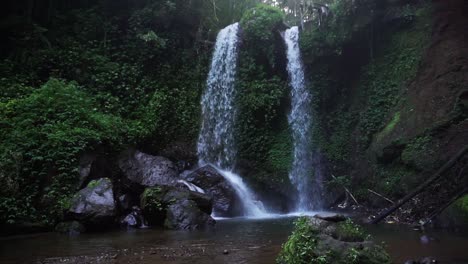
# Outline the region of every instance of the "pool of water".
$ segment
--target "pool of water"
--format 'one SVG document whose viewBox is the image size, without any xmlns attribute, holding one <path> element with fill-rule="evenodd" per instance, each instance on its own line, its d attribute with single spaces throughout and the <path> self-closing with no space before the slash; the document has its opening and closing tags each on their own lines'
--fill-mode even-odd
<svg viewBox="0 0 468 264">
<path fill-rule="evenodd" d="M 69 236 L 51 233 L 12 237 L 0 239 L 0 263 L 159 263 L 202 264 L 209 263 L 238 263 L 269 264 L 274 263 L 281 246 L 291 232 L 293 227 L 294 216 L 269 219 L 226 219 L 218 220 L 215 230 L 203 231 L 169 231 L 157 229 L 148 229 L 110 232 L 95 234 L 84 234 L 77 236 Z M 384 242 L 395 263 L 402 263 L 406 260 L 429 256 L 435 257 L 442 263 L 468 263 L 468 237 L 446 232 L 429 232 L 423 233 L 414 231 L 409 228 L 389 225 L 365 227 L 378 242 Z"/>
</svg>

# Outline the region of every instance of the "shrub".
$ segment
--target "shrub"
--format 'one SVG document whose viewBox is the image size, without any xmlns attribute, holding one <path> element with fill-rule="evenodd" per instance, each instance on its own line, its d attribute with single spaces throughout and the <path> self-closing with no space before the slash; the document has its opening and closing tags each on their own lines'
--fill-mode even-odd
<svg viewBox="0 0 468 264">
<path fill-rule="evenodd" d="M 30 221 L 39 221 L 52 222 L 59 216 L 69 197 L 75 190 L 75 185 L 79 179 L 78 168 L 78 159 L 80 153 L 97 145 L 119 145 L 124 139 L 126 124 L 118 117 L 101 113 L 95 106 L 93 100 L 75 84 L 55 79 L 51 80 L 25 98 L 10 100 L 6 103 L 0 104 L 0 124 L 2 128 L 0 132 L 0 177 L 4 178 L 9 186 L 0 190 L 0 223 L 16 223 L 24 218 Z"/>
</svg>

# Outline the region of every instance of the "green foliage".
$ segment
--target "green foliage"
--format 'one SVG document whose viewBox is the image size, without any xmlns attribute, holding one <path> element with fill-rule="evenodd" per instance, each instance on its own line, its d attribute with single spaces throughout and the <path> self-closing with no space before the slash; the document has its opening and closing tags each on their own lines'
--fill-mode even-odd
<svg viewBox="0 0 468 264">
<path fill-rule="evenodd" d="M 342 262 L 348 264 L 388 264 L 392 263 L 389 256 L 381 246 L 375 246 L 367 248 L 362 249 L 352 247 L 348 249 Z"/>
<path fill-rule="evenodd" d="M 423 135 L 415 138 L 408 143 L 403 151 L 401 155 L 402 162 L 415 168 L 418 170 L 425 170 L 434 169 L 439 165 L 434 162 L 435 155 L 435 151 L 438 147 L 431 137 L 432 136 L 427 135 Z"/>
<path fill-rule="evenodd" d="M 326 255 L 316 255 L 316 247 L 318 243 L 318 239 L 319 230 L 314 226 L 310 224 L 307 217 L 301 217 L 295 221 L 295 227 L 293 233 L 289 237 L 286 243 L 282 247 L 280 254 L 277 259 L 278 264 L 322 264 L 330 263 L 328 260 Z"/>
<path fill-rule="evenodd" d="M 294 230 L 288 239 L 286 243 L 283 244 L 282 249 L 276 261 L 279 264 L 307 264 L 311 263 L 320 264 L 375 264 L 382 263 L 387 264 L 391 263 L 388 255 L 382 247 L 370 244 L 361 243 L 361 247 L 356 246 L 356 243 L 348 243 L 351 242 L 363 242 L 368 237 L 359 226 L 355 224 L 350 220 L 338 224 L 333 238 L 326 235 L 326 231 L 318 229 L 320 225 L 313 224 L 307 217 L 303 217 L 296 220 Z M 333 231 L 333 224 L 331 228 Z"/>
<path fill-rule="evenodd" d="M 272 41 L 272 32 L 280 26 L 283 21 L 283 14 L 281 10 L 275 7 L 270 6 L 268 5 L 260 4 L 253 8 L 247 11 L 243 16 L 240 23 L 244 31 L 246 39 L 249 41 L 257 41 L 261 43 L 266 43 Z"/>
<path fill-rule="evenodd" d="M 391 133 L 400 120 L 400 112 L 396 112 L 392 119 L 378 135 L 377 133 L 376 140 L 379 141 L 382 139 L 382 138 Z"/>
<path fill-rule="evenodd" d="M 288 172 L 290 165 L 292 146 L 290 135 L 286 118 L 286 110 L 284 106 L 284 98 L 287 96 L 288 92 L 285 82 L 269 72 L 270 71 L 255 59 L 256 47 L 247 46 L 240 54 L 240 62 L 237 87 L 238 91 L 236 99 L 239 111 L 238 115 L 238 119 L 243 121 L 237 123 L 235 133 L 238 144 L 238 153 L 240 159 L 249 161 L 253 167 L 257 172 L 251 176 L 254 180 L 270 185 L 282 186 L 288 182 Z"/>
<path fill-rule="evenodd" d="M 75 185 L 79 176 L 77 171 L 79 154 L 97 144 L 110 145 L 116 145 L 121 144 L 120 140 L 124 139 L 123 135 L 126 131 L 126 126 L 121 118 L 100 113 L 96 108 L 92 99 L 75 84 L 52 79 L 25 98 L 11 100 L 0 105 L 0 125 L 2 129 L 0 133 L 0 171 L 0 175 L 9 185 L 0 192 L 0 222 L 14 223 L 25 218 L 45 221 L 59 216 L 70 194 L 75 191 Z M 36 211 L 35 206 L 44 208 L 40 212 Z"/>
<path fill-rule="evenodd" d="M 377 192 L 381 193 L 388 197 L 393 197 L 397 198 L 401 197 L 410 191 L 412 187 L 416 182 L 417 184 L 419 179 L 415 176 L 415 171 L 411 169 L 406 166 L 398 164 L 394 164 L 382 165 L 374 165 L 375 175 L 369 179 L 367 184 L 371 184 L 370 188 L 375 188 Z"/>
<path fill-rule="evenodd" d="M 360 114 L 360 130 L 362 134 L 362 144 L 367 145 L 371 140 L 373 135 L 384 128 L 385 121 L 391 111 L 400 101 L 401 95 L 410 80 L 415 77 L 421 57 L 427 45 L 431 26 L 427 23 L 429 14 L 426 10 L 411 28 L 394 33 L 382 40 L 386 43 L 379 53 L 381 53 L 365 68 L 360 86 L 360 90 L 365 91 L 365 95 L 367 102 L 367 109 Z"/>
<path fill-rule="evenodd" d="M 278 30 L 283 21 L 283 14 L 281 10 L 275 7 L 270 6 L 268 5 L 260 4 L 244 13 L 240 23 L 244 33 L 243 36 L 248 45 L 255 49 L 250 49 L 253 55 L 263 57 L 270 65 L 274 65 L 274 46 L 275 34 L 278 34 Z"/>
<path fill-rule="evenodd" d="M 367 239 L 368 239 L 367 236 L 362 228 L 358 225 L 354 223 L 351 219 L 347 219 L 346 221 L 341 222 L 337 224 L 335 235 L 339 240 L 349 242 L 361 242 Z"/>
<path fill-rule="evenodd" d="M 141 204 L 144 205 L 144 210 L 150 214 L 157 214 L 161 212 L 165 209 L 165 205 L 163 204 L 162 199 L 164 195 L 164 193 L 161 187 L 155 187 L 153 188 L 146 188 L 142 195 L 142 200 Z"/>
<path fill-rule="evenodd" d="M 330 16 L 326 17 L 324 22 L 320 27 L 305 31 L 301 36 L 300 43 L 302 53 L 306 61 L 313 61 L 317 58 L 321 57 L 341 55 L 343 47 L 346 42 L 350 41 L 354 34 L 368 26 L 372 21 L 372 11 L 375 7 L 374 1 L 365 0 L 353 1 L 344 1 L 334 0 L 329 6 L 330 12 Z"/>
</svg>

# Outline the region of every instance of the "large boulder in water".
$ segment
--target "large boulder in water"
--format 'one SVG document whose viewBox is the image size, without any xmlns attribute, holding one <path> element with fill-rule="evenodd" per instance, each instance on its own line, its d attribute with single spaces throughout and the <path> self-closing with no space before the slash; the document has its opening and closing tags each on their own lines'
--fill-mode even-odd
<svg viewBox="0 0 468 264">
<path fill-rule="evenodd" d="M 72 218 L 84 223 L 87 227 L 104 226 L 112 223 L 116 214 L 116 203 L 114 199 L 113 188 L 111 180 L 107 178 L 101 178 L 101 179 L 90 181 L 86 187 L 78 192 L 73 198 L 68 213 Z"/>
<path fill-rule="evenodd" d="M 183 175 L 185 180 L 192 183 L 201 188 L 209 195 L 213 198 L 213 210 L 216 215 L 219 216 L 229 217 L 242 215 L 242 204 L 240 199 L 231 185 L 213 166 L 207 165 L 200 168 L 189 174 Z"/>
<path fill-rule="evenodd" d="M 370 238 L 361 227 L 349 220 L 337 223 L 323 220 L 316 218 L 300 217 L 295 223 L 295 229 L 283 246 L 279 256 L 276 262 L 279 264 L 302 263 L 321 263 L 346 264 L 350 263 L 369 264 L 390 264 L 391 260 L 384 248 L 369 239 Z"/>
<path fill-rule="evenodd" d="M 163 225 L 167 228 L 172 229 L 186 229 L 190 230 L 197 229 L 203 229 L 213 225 L 215 222 L 210 215 L 212 211 L 212 199 L 208 196 L 204 194 L 187 190 L 180 189 L 169 186 L 157 186 L 159 187 L 147 188 L 142 195 L 141 200 L 141 204 L 144 216 L 150 225 Z"/>
<path fill-rule="evenodd" d="M 119 166 L 122 171 L 128 180 L 137 185 L 145 187 L 151 187 L 159 185 L 173 185 L 177 179 L 178 173 L 175 165 L 168 159 L 163 157 L 150 155 L 134 150 L 128 150 L 122 154 L 119 160 Z"/>
</svg>

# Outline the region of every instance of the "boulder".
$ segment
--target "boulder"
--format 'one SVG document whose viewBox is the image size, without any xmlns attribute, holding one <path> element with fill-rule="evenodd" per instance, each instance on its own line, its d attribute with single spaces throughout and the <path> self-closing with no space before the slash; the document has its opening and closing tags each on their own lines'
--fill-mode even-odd
<svg viewBox="0 0 468 264">
<path fill-rule="evenodd" d="M 179 171 L 187 170 L 193 167 L 196 163 L 198 159 L 196 152 L 196 148 L 195 145 L 180 141 L 175 141 L 177 142 L 173 142 L 162 149 L 158 154 L 162 156 L 166 157 L 174 161 Z"/>
<path fill-rule="evenodd" d="M 169 229 L 188 230 L 201 229 L 205 229 L 214 225 L 215 221 L 210 215 L 204 212 L 198 208 L 193 200 L 183 200 L 170 204 L 167 208 L 166 218 L 163 226 Z"/>
<path fill-rule="evenodd" d="M 124 216 L 120 222 L 121 226 L 123 227 L 132 228 L 136 228 L 145 226 L 144 220 L 141 209 L 137 206 L 133 206 L 131 212 L 125 216 Z"/>
<path fill-rule="evenodd" d="M 315 218 L 302 217 L 297 220 L 295 228 L 292 234 L 284 245 L 277 260 L 277 264 L 302 263 L 314 263 L 347 264 L 351 263 L 370 264 L 391 264 L 390 257 L 382 247 L 369 240 L 368 237 L 360 227 L 349 220 L 340 223 L 336 223 Z"/>
<path fill-rule="evenodd" d="M 344 215 L 336 213 L 321 213 L 317 214 L 313 217 L 323 220 L 333 222 L 339 222 L 344 221 L 347 219 Z"/>
<path fill-rule="evenodd" d="M 130 209 L 131 207 L 131 196 L 127 194 L 124 194 L 119 196 L 118 200 L 120 208 L 122 211 L 126 211 Z"/>
<path fill-rule="evenodd" d="M 200 168 L 189 174 L 182 174 L 185 180 L 194 184 L 204 190 L 207 194 L 213 198 L 213 210 L 216 215 L 219 216 L 229 217 L 242 215 L 242 203 L 235 191 L 224 177 L 213 167 L 209 165 Z"/>
<path fill-rule="evenodd" d="M 151 187 L 159 185 L 173 185 L 178 177 L 178 172 L 175 165 L 169 159 L 158 156 L 154 156 L 130 149 L 122 154 L 119 160 L 119 166 L 126 178 L 131 182 L 140 186 L 147 187 Z"/>
<path fill-rule="evenodd" d="M 157 186 L 159 187 L 147 188 L 141 196 L 141 204 L 144 216 L 150 225 L 163 225 L 167 228 L 172 229 L 202 229 L 214 225 L 215 222 L 210 215 L 212 211 L 212 199 L 208 196 L 204 194 L 187 190 L 179 189 L 169 186 Z"/>
<path fill-rule="evenodd" d="M 81 222 L 86 226 L 103 226 L 107 225 L 113 221 L 116 214 L 116 204 L 114 199 L 113 188 L 111 180 L 107 178 L 101 178 L 103 179 L 94 180 L 88 183 L 87 187 L 79 191 L 73 198 L 68 213 L 72 218 Z"/>
</svg>

